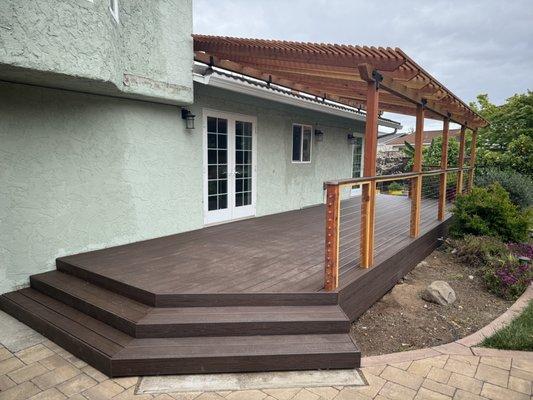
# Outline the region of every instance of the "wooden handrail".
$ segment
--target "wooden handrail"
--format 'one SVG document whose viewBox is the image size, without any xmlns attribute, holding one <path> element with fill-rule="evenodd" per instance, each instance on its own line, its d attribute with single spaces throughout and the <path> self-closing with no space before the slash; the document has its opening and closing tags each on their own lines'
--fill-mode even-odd
<svg viewBox="0 0 533 400">
<path fill-rule="evenodd" d="M 332 180 L 324 182 L 324 190 L 329 185 L 336 185 L 341 187 L 353 185 L 358 184 L 366 184 L 374 182 L 377 183 L 381 182 L 408 179 L 420 176 L 428 176 L 439 175 L 443 173 L 447 173 L 458 172 L 461 168 L 454 167 L 452 168 L 442 169 L 427 171 L 423 171 L 419 173 L 415 172 L 411 172 L 398 174 L 384 175 L 380 175 L 369 177 L 351 178 L 336 180 Z M 471 170 L 471 167 L 463 167 L 463 171 Z"/>
</svg>

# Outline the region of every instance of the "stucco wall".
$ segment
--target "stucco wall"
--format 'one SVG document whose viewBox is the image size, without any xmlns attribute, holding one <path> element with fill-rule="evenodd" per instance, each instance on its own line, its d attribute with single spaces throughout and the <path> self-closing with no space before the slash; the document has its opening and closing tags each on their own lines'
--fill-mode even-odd
<svg viewBox="0 0 533 400">
<path fill-rule="evenodd" d="M 201 129 L 190 132 L 185 130 L 179 107 L 174 106 L 21 85 L 0 83 L 0 292 L 11 290 L 17 286 L 27 284 L 29 275 L 53 269 L 55 257 L 199 228 L 203 227 L 202 144 Z M 362 125 L 351 121 L 198 85 L 195 89 L 197 99 L 192 111 L 199 115 L 203 107 L 257 116 L 258 163 L 257 168 L 257 215 L 264 215 L 319 203 L 323 200 L 322 183 L 326 179 L 350 176 L 351 151 L 346 139 L 347 131 L 362 131 Z M 312 162 L 308 164 L 291 164 L 291 126 L 293 122 L 318 124 L 325 133 L 323 142 L 313 144 Z M 201 126 L 199 117 L 196 126 Z"/>
<path fill-rule="evenodd" d="M 102 96 L 78 94 L 62 90 L 44 89 L 24 85 L 0 83 L 0 293 L 27 282 L 29 275 L 53 269 L 56 256 L 170 234 L 200 227 L 202 223 L 201 155 L 198 137 L 184 131 L 179 107 Z"/>
<path fill-rule="evenodd" d="M 109 10 L 109 0 L 23 0 L 1 0 L 0 5 L 0 79 L 83 91 L 149 99 L 175 104 L 192 103 L 192 0 L 123 0 L 119 1 L 119 22 L 115 21 Z"/>
</svg>

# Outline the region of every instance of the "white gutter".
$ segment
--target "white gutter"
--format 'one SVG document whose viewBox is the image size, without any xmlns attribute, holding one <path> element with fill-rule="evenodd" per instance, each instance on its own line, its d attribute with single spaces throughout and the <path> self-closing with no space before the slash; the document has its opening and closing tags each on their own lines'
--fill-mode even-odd
<svg viewBox="0 0 533 400">
<path fill-rule="evenodd" d="M 204 75 L 197 73 L 193 73 L 193 80 L 199 83 L 257 97 L 311 110 L 325 113 L 359 121 L 366 121 L 366 116 L 359 113 L 341 109 L 327 104 L 321 104 L 314 101 L 299 97 L 295 97 L 291 94 L 278 91 L 244 82 L 234 78 L 219 74 L 213 70 L 212 73 Z M 402 125 L 396 122 L 378 119 L 378 125 L 396 129 L 401 129 Z"/>
</svg>

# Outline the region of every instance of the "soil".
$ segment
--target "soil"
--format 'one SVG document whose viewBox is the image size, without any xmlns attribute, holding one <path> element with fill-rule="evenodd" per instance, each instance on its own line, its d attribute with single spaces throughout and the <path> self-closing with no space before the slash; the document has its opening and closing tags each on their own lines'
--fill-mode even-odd
<svg viewBox="0 0 533 400">
<path fill-rule="evenodd" d="M 351 333 L 364 356 L 376 355 L 422 348 L 448 343 L 474 333 L 505 312 L 512 302 L 504 300 L 488 292 L 483 284 L 479 270 L 460 262 L 449 247 L 443 245 L 412 270 L 390 291 L 353 323 Z M 457 299 L 452 305 L 444 306 L 424 301 L 420 295 L 428 285 L 435 280 L 446 280 L 456 293 Z"/>
</svg>

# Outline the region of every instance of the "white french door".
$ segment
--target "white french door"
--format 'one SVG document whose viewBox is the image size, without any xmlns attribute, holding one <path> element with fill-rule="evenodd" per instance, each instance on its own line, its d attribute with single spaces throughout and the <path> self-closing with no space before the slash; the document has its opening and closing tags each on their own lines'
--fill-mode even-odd
<svg viewBox="0 0 533 400">
<path fill-rule="evenodd" d="M 204 170 L 204 224 L 210 224 L 248 217 L 255 215 L 256 193 L 256 121 L 254 117 L 208 110 L 204 110 L 203 116 Z"/>
</svg>

